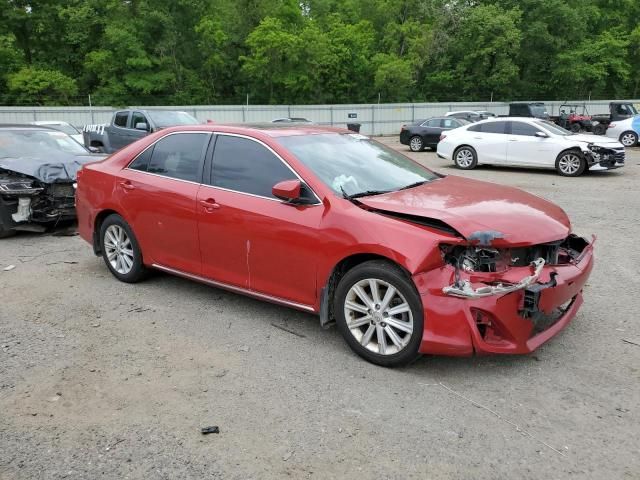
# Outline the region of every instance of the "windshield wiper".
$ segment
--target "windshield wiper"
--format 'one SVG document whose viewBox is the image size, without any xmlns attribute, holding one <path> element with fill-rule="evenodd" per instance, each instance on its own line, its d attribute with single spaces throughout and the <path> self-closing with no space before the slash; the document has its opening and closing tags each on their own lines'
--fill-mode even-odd
<svg viewBox="0 0 640 480">
<path fill-rule="evenodd" d="M 378 195 L 391 192 L 388 190 L 370 190 L 359 192 L 352 194 L 347 194 L 342 186 L 340 186 L 344 198 L 350 200 L 358 198 L 367 196 Z"/>
<path fill-rule="evenodd" d="M 425 180 L 417 182 L 416 182 L 412 184 L 399 188 L 398 191 L 403 190 L 405 190 L 417 187 L 429 182 L 429 180 Z"/>
</svg>

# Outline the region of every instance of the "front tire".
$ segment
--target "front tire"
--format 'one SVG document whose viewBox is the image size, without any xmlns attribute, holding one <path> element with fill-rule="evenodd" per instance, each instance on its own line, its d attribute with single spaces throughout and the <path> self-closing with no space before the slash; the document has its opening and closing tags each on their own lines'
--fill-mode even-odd
<svg viewBox="0 0 640 480">
<path fill-rule="evenodd" d="M 339 282 L 334 297 L 334 310 L 339 330 L 347 343 L 354 352 L 369 362 L 386 367 L 395 367 L 405 365 L 419 357 L 418 351 L 422 337 L 424 321 L 422 303 L 411 279 L 398 266 L 386 261 L 375 260 L 363 263 L 348 271 Z"/>
<path fill-rule="evenodd" d="M 555 167 L 558 173 L 563 176 L 574 177 L 580 176 L 587 168 L 587 163 L 582 153 L 572 150 L 561 153 L 557 158 Z"/>
<path fill-rule="evenodd" d="M 601 124 L 598 124 L 593 127 L 593 134 L 596 135 L 605 135 L 607 127 L 605 125 Z"/>
<path fill-rule="evenodd" d="M 118 280 L 128 283 L 135 283 L 141 280 L 146 276 L 147 272 L 142 260 L 142 253 L 136 238 L 132 230 L 125 220 L 120 216 L 116 214 L 110 214 L 103 222 L 100 229 L 100 245 L 103 258 L 105 263 L 111 272 Z"/>
<path fill-rule="evenodd" d="M 460 147 L 455 151 L 453 156 L 455 165 L 459 168 L 465 170 L 471 170 L 477 166 L 477 153 L 472 147 L 464 146 Z"/>
<path fill-rule="evenodd" d="M 423 150 L 424 148 L 424 142 L 422 138 L 417 135 L 410 138 L 409 144 L 410 150 L 414 152 L 419 152 Z"/>
<path fill-rule="evenodd" d="M 626 147 L 631 147 L 635 146 L 638 142 L 638 134 L 632 131 L 626 131 L 621 134 L 619 138 L 620 143 L 621 143 Z"/>
<path fill-rule="evenodd" d="M 577 123 L 573 123 L 570 128 L 571 131 L 575 133 L 577 133 L 581 131 L 581 128 L 582 130 L 581 124 Z"/>
</svg>

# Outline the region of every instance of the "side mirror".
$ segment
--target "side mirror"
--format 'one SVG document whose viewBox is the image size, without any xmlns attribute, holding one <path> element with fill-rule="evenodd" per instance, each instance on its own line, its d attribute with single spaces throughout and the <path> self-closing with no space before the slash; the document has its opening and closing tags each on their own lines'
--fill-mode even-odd
<svg viewBox="0 0 640 480">
<path fill-rule="evenodd" d="M 148 124 L 144 122 L 140 122 L 135 124 L 135 129 L 138 130 L 148 131 L 149 129 Z"/>
<path fill-rule="evenodd" d="M 547 138 L 550 136 L 545 133 L 540 131 L 537 131 L 535 134 L 536 137 L 541 138 Z"/>
<path fill-rule="evenodd" d="M 287 202 L 294 202 L 300 198 L 301 194 L 302 183 L 298 179 L 294 180 L 288 180 L 282 181 L 278 183 L 272 187 L 272 194 L 276 197 Z"/>
</svg>

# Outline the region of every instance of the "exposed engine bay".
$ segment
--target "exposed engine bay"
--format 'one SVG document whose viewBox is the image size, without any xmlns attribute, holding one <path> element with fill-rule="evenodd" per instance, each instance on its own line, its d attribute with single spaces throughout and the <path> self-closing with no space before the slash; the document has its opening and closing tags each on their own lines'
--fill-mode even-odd
<svg viewBox="0 0 640 480">
<path fill-rule="evenodd" d="M 494 295 L 504 294 L 523 289 L 536 284 L 545 265 L 558 265 L 576 263 L 585 249 L 589 244 L 585 239 L 572 234 L 563 240 L 534 246 L 499 249 L 485 246 L 451 245 L 441 245 L 441 250 L 444 261 L 455 268 L 455 280 L 453 284 L 443 288 L 443 292 L 448 295 L 464 298 L 479 298 Z M 513 267 L 526 267 L 531 266 L 531 274 L 516 282 L 498 281 L 485 282 L 478 288 L 474 289 L 469 278 L 463 278 L 463 274 L 486 273 L 497 273 L 504 272 Z"/>
<path fill-rule="evenodd" d="M 0 202 L 5 218 L 0 219 L 5 225 L 17 230 L 31 230 L 39 231 L 45 228 L 41 224 L 52 223 L 61 220 L 71 219 L 75 217 L 75 190 L 73 182 L 45 183 L 25 175 L 0 169 Z"/>
<path fill-rule="evenodd" d="M 589 144 L 585 153 L 589 165 L 600 167 L 600 169 L 612 169 L 624 166 L 625 158 L 625 148 L 610 148 L 593 144 Z"/>
</svg>

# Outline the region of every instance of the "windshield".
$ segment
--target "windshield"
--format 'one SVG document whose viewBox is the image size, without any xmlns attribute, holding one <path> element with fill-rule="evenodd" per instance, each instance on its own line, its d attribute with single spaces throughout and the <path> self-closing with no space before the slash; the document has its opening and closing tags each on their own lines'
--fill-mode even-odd
<svg viewBox="0 0 640 480">
<path fill-rule="evenodd" d="M 166 127 L 184 125 L 194 125 L 200 123 L 197 119 L 185 112 L 175 111 L 147 111 L 148 115 L 158 127 Z"/>
<path fill-rule="evenodd" d="M 571 135 L 575 134 L 549 121 L 543 120 L 533 122 L 536 124 L 551 133 L 557 135 L 565 136 L 567 135 Z"/>
<path fill-rule="evenodd" d="M 43 126 L 57 130 L 65 133 L 69 135 L 78 135 L 80 132 L 71 125 L 69 124 L 42 124 Z"/>
<path fill-rule="evenodd" d="M 541 117 L 545 116 L 549 116 L 545 106 L 544 105 L 540 105 L 532 104 L 531 106 L 530 104 L 531 113 L 535 116 Z"/>
<path fill-rule="evenodd" d="M 422 183 L 438 178 L 437 175 L 396 151 L 359 134 L 331 134 L 278 137 L 277 141 L 290 151 L 320 179 L 338 195 L 355 195 L 371 192 L 379 193 L 398 190 L 415 184 Z"/>
<path fill-rule="evenodd" d="M 53 150 L 75 155 L 85 155 L 89 153 L 77 142 L 64 133 L 56 131 L 30 130 L 0 130 L 0 157 L 41 157 L 46 158 L 51 155 Z"/>
</svg>

